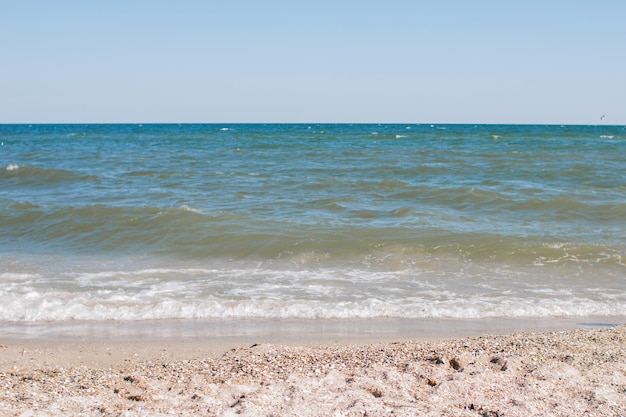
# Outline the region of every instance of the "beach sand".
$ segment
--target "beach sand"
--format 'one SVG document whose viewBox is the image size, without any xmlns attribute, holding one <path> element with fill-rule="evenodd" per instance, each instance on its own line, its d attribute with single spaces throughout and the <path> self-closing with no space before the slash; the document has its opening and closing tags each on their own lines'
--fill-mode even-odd
<svg viewBox="0 0 626 417">
<path fill-rule="evenodd" d="M 379 340 L 335 341 L 291 340 L 249 344 L 244 341 L 99 340 L 85 341 L 10 338 L 0 341 L 0 416 L 235 416 L 490 416 L 626 416 L 626 324 L 546 332 L 505 334 L 418 340 Z"/>
</svg>

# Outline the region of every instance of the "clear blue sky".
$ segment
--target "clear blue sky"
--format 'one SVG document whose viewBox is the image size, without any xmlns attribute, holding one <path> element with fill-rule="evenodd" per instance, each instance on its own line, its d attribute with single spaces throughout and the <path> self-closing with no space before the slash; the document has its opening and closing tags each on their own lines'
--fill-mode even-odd
<svg viewBox="0 0 626 417">
<path fill-rule="evenodd" d="M 492 123 L 591 123 L 626 124 L 626 0 L 429 1 L 410 0 L 220 1 L 154 1 L 2 0 L 0 18 L 0 123 L 91 122 L 339 122 Z"/>
</svg>

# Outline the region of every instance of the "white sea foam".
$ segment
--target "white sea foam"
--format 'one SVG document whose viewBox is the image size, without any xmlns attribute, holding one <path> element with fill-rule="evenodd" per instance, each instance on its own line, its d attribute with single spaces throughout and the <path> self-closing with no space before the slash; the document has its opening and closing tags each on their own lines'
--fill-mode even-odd
<svg viewBox="0 0 626 417">
<path fill-rule="evenodd" d="M 16 164 L 9 164 L 6 166 L 6 170 L 8 171 L 12 171 L 16 170 L 20 168 L 20 166 Z"/>
<path fill-rule="evenodd" d="M 22 322 L 49 320 L 128 320 L 226 318 L 377 318 L 384 317 L 429 318 L 550 317 L 555 316 L 626 315 L 626 294 L 622 291 L 609 291 L 605 288 L 586 289 L 548 288 L 530 283 L 518 288 L 510 287 L 504 292 L 497 280 L 490 283 L 478 281 L 473 285 L 444 285 L 444 275 L 417 276 L 396 271 L 375 271 L 360 269 L 279 270 L 259 268 L 163 268 L 155 267 L 135 270 L 68 272 L 45 275 L 13 272 L 0 275 L 3 284 L 0 291 L 0 320 Z M 459 284 L 467 280 L 461 271 L 452 273 Z"/>
<path fill-rule="evenodd" d="M 177 299 L 141 300 L 116 294 L 101 300 L 94 300 L 93 296 L 64 294 L 48 295 L 44 297 L 29 292 L 20 298 L 7 299 L 6 295 L 1 295 L 0 320 L 26 322 L 48 320 L 127 320 L 182 319 L 217 318 L 301 318 L 308 319 L 331 318 L 379 318 L 383 317 L 416 318 L 488 318 L 500 317 L 515 318 L 569 317 L 603 315 L 626 315 L 625 303 L 617 304 L 611 300 L 601 303 L 587 299 L 573 298 L 566 300 L 553 298 L 532 302 L 523 299 L 498 301 L 482 299 L 451 300 L 435 302 L 423 299 L 402 303 L 390 303 L 377 299 L 369 299 L 358 302 L 329 302 L 305 300 L 255 300 L 227 301 L 211 299 L 190 301 Z"/>
<path fill-rule="evenodd" d="M 183 205 L 179 207 L 181 210 L 196 213 L 203 213 L 202 211 L 194 208 L 187 205 Z"/>
<path fill-rule="evenodd" d="M 17 281 L 17 282 L 21 281 L 25 281 L 39 278 L 41 276 L 38 274 L 24 273 L 2 272 L 4 273 L 0 273 L 0 281 Z"/>
</svg>

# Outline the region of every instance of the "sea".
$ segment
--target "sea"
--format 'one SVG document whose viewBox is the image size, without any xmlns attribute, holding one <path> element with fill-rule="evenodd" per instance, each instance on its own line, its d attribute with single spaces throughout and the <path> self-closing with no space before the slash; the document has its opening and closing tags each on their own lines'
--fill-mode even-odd
<svg viewBox="0 0 626 417">
<path fill-rule="evenodd" d="M 303 320 L 372 319 L 466 319 L 505 318 L 522 319 L 626 316 L 626 126 L 408 124 L 66 124 L 0 125 L 0 324 L 137 321 L 250 319 Z"/>
</svg>

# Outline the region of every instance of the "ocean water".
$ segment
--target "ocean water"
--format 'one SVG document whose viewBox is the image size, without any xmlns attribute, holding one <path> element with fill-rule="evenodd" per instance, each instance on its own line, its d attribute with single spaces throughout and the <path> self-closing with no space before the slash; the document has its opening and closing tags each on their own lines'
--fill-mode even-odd
<svg viewBox="0 0 626 417">
<path fill-rule="evenodd" d="M 531 318 L 626 315 L 626 129 L 621 126 L 529 126 L 525 125 L 311 124 L 148 124 L 144 125 L 0 125 L 0 321 L 17 323 L 60 322 L 71 320 L 150 320 L 243 318 Z"/>
</svg>

